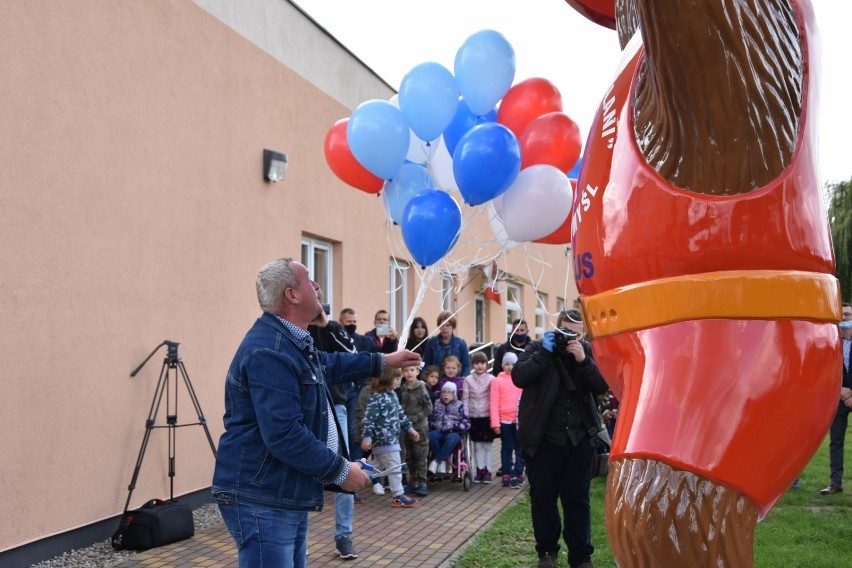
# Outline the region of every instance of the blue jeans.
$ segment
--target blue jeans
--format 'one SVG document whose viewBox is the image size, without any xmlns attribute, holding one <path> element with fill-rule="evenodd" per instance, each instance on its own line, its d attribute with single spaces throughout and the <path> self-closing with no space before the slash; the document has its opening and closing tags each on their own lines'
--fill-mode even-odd
<svg viewBox="0 0 852 568">
<path fill-rule="evenodd" d="M 455 432 L 451 432 L 429 431 L 429 446 L 435 460 L 439 462 L 444 461 L 449 457 L 453 450 L 458 444 L 460 440 L 460 435 Z"/>
<path fill-rule="evenodd" d="M 303 511 L 284 511 L 220 501 L 218 505 L 224 521 L 237 546 L 239 567 L 244 568 L 269 567 L 294 568 L 306 568 L 308 520 L 308 513 Z"/>
<path fill-rule="evenodd" d="M 352 534 L 352 525 L 354 514 L 354 495 L 345 493 L 334 493 L 336 530 L 335 531 L 335 540 L 345 537 L 350 538 Z M 346 405 L 340 404 L 335 404 L 334 406 L 337 417 L 343 431 L 345 432 L 347 428 L 347 410 Z M 344 443 L 348 446 L 348 440 L 344 439 Z"/>
<path fill-rule="evenodd" d="M 502 474 L 512 477 L 518 477 L 522 475 L 524 471 L 524 460 L 521 453 L 517 433 L 517 424 L 500 423 L 501 435 L 501 466 Z"/>
</svg>

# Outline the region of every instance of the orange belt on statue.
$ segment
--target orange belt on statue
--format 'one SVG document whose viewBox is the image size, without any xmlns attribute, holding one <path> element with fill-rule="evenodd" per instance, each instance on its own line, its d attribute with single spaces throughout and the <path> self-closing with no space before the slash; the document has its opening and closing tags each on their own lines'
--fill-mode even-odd
<svg viewBox="0 0 852 568">
<path fill-rule="evenodd" d="M 831 274 L 797 271 L 754 270 L 750 271 L 722 271 L 660 279 L 622 287 L 580 299 L 587 334 L 590 338 L 601 337 L 678 322 L 705 319 L 792 319 L 838 323 L 841 318 L 841 297 L 838 280 Z"/>
</svg>

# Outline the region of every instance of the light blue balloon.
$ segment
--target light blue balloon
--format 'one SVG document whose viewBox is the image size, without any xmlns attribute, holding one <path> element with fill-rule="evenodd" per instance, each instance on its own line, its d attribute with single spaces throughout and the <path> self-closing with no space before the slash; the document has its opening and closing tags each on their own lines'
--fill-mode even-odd
<svg viewBox="0 0 852 568">
<path fill-rule="evenodd" d="M 427 189 L 436 189 L 436 184 L 424 166 L 407 161 L 398 171 L 392 180 L 386 182 L 382 193 L 386 211 L 395 224 L 401 224 L 405 207 L 414 196 Z"/>
<path fill-rule="evenodd" d="M 400 110 L 388 102 L 381 100 L 369 100 L 359 105 L 352 114 L 347 125 L 347 140 L 351 151 L 359 163 L 376 176 L 383 179 L 391 179 L 396 173 L 405 161 L 409 146 L 410 138 L 409 126 Z"/>
<path fill-rule="evenodd" d="M 459 206 L 448 193 L 438 190 L 427 190 L 419 193 L 411 199 L 405 209 L 401 226 L 404 241 L 414 260 L 424 268 L 433 264 L 443 258 L 457 242 L 461 227 L 461 212 Z"/>
<path fill-rule="evenodd" d="M 464 134 L 476 125 L 488 122 L 496 122 L 497 118 L 497 108 L 492 109 L 485 117 L 478 117 L 471 112 L 463 98 L 459 98 L 458 104 L 454 118 L 448 126 L 444 129 L 443 134 L 444 141 L 448 151 L 452 156 L 459 141 Z"/>
<path fill-rule="evenodd" d="M 461 93 L 471 111 L 478 116 L 485 116 L 506 93 L 511 86 L 514 79 L 516 66 L 514 50 L 503 35 L 493 30 L 482 30 L 470 36 L 457 52 L 454 65 L 454 74 Z"/>
<path fill-rule="evenodd" d="M 484 123 L 476 126 L 467 132 L 460 140 L 453 155 L 453 173 L 460 191 L 466 203 L 473 205 L 482 204 L 505 192 L 514 181 L 520 171 L 521 159 L 519 143 L 514 134 L 504 125 L 497 123 Z"/>
<path fill-rule="evenodd" d="M 432 62 L 426 62 L 416 66 L 403 78 L 399 93 L 399 103 L 400 109 L 411 128 L 418 137 L 426 142 L 438 138 L 454 117 L 458 103 L 458 88 L 452 74 L 442 65 Z"/>
</svg>

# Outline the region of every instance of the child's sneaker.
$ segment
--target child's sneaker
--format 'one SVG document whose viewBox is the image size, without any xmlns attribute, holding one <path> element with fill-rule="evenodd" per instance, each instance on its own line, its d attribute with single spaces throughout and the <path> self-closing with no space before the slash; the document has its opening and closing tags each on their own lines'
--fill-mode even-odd
<svg viewBox="0 0 852 568">
<path fill-rule="evenodd" d="M 502 487 L 506 487 L 510 486 L 510 479 L 511 479 L 509 475 L 502 475 L 501 482 Z"/>
<path fill-rule="evenodd" d="M 415 488 L 414 493 L 415 494 L 420 497 L 424 497 L 428 495 L 428 492 L 427 487 L 425 483 L 422 483 Z"/>
<path fill-rule="evenodd" d="M 439 474 L 443 474 L 447 473 L 447 465 L 445 461 L 440 461 L 442 462 L 438 463 L 436 473 Z"/>
<path fill-rule="evenodd" d="M 512 477 L 510 481 L 510 487 L 516 489 L 520 489 L 523 487 L 524 481 L 522 477 Z"/>
<path fill-rule="evenodd" d="M 385 495 L 386 492 L 385 489 L 381 483 L 374 483 L 372 487 L 372 490 L 375 495 Z"/>
<path fill-rule="evenodd" d="M 412 508 L 418 506 L 418 500 L 413 498 L 408 497 L 403 494 L 394 498 L 391 506 L 394 508 Z"/>
<path fill-rule="evenodd" d="M 414 493 L 417 487 L 412 483 L 404 486 L 404 493 L 406 494 L 410 494 Z"/>
<path fill-rule="evenodd" d="M 479 483 L 483 483 L 483 470 L 478 468 L 476 471 L 476 475 L 474 477 L 473 482 L 479 484 Z"/>
<path fill-rule="evenodd" d="M 427 469 L 430 473 L 434 474 L 437 472 L 438 464 L 437 460 L 433 459 L 429 464 L 427 468 Z"/>
<path fill-rule="evenodd" d="M 481 483 L 486 484 L 490 484 L 492 481 L 492 476 L 488 469 L 483 469 L 482 478 Z"/>
</svg>

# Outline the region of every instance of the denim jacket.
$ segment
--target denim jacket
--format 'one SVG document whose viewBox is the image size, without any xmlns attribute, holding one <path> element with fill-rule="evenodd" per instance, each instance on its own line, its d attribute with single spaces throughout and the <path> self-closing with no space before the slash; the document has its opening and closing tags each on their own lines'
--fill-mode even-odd
<svg viewBox="0 0 852 568">
<path fill-rule="evenodd" d="M 224 431 L 220 437 L 212 486 L 213 495 L 217 500 L 256 505 L 281 510 L 320 511 L 323 504 L 323 485 L 332 484 L 344 472 L 345 458 L 327 448 L 329 409 L 326 383 L 350 382 L 382 374 L 382 355 L 374 353 L 327 353 L 315 350 L 311 354 L 306 341 L 297 339 L 274 315 L 265 313 L 255 323 L 245 336 L 234 357 L 226 377 Z"/>
</svg>

